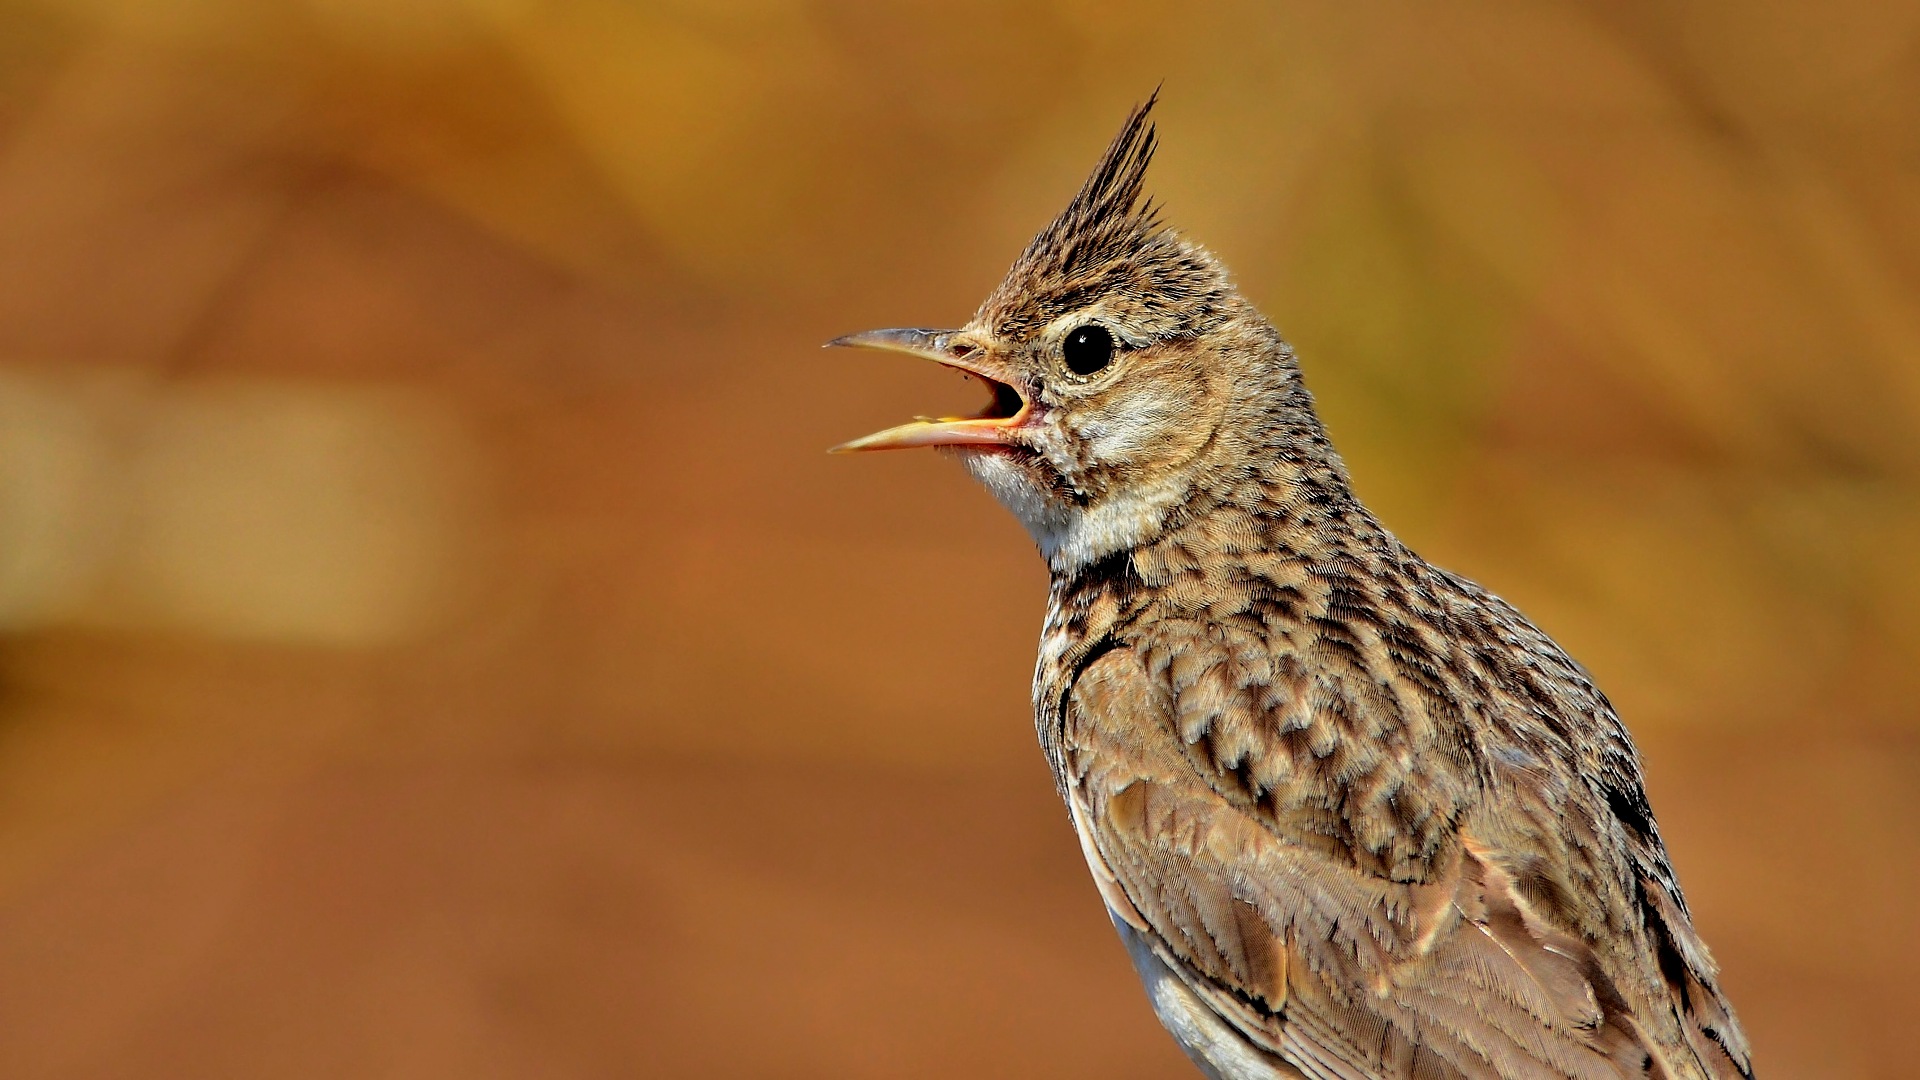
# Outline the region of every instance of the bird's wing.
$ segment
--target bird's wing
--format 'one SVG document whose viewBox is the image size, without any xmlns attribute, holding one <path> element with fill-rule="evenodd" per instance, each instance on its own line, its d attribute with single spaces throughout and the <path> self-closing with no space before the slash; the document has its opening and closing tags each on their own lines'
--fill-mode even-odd
<svg viewBox="0 0 1920 1080">
<path fill-rule="evenodd" d="M 1284 837 L 1200 778 L 1179 745 L 1165 696 L 1127 649 L 1111 651 L 1082 672 L 1068 698 L 1063 735 L 1069 800 L 1087 858 L 1108 905 L 1198 997 L 1260 1050 L 1319 1080 L 1386 1080 L 1391 1077 L 1460 1078 L 1691 1076 L 1690 1063 L 1675 1063 L 1641 1032 L 1583 943 L 1533 917 L 1511 878 L 1463 835 L 1422 884 L 1400 883 L 1331 858 L 1323 848 Z"/>
</svg>

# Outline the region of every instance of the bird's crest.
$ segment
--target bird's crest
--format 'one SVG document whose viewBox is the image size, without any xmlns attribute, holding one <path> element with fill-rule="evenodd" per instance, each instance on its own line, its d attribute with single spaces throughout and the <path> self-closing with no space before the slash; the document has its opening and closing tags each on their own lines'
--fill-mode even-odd
<svg viewBox="0 0 1920 1080">
<path fill-rule="evenodd" d="M 1104 295 L 1128 295 L 1148 305 L 1139 324 L 1157 336 L 1193 332 L 1216 314 L 1216 301 L 1227 285 L 1224 270 L 1204 251 L 1160 223 L 1157 204 L 1144 196 L 1145 175 L 1158 143 L 1149 117 L 1158 91 L 1131 111 L 1121 129 L 1073 199 L 1024 249 L 998 288 L 989 297 L 976 318 L 1002 334 L 1014 337 Z"/>
<path fill-rule="evenodd" d="M 1146 173 L 1157 145 L 1155 130 L 1148 117 L 1157 99 L 1158 91 L 1134 108 L 1099 162 L 1068 206 L 1032 240 L 1018 262 L 1024 264 L 1047 262 L 1063 273 L 1122 253 L 1116 248 L 1157 228 L 1157 211 L 1150 201 L 1142 201 Z"/>
</svg>

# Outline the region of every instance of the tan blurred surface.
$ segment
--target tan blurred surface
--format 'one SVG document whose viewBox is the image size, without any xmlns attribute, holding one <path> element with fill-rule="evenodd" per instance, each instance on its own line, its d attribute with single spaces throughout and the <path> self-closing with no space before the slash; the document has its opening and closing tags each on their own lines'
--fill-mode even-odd
<svg viewBox="0 0 1920 1080">
<path fill-rule="evenodd" d="M 824 446 L 970 394 L 938 374 L 815 347 L 838 332 L 959 321 L 1075 185 L 1127 106 L 1165 78 L 1155 190 L 1292 338 L 1364 495 L 1415 548 L 1514 599 L 1592 668 L 1644 743 L 1656 811 L 1766 1076 L 1901 1077 L 1920 961 L 1920 464 L 1920 6 L 1879 4 L 997 5 L 724 2 L 8 0 L 0 10 L 0 1065 L 5 1077 L 1186 1076 L 1112 941 L 1032 741 L 1026 697 L 1045 574 L 1016 525 L 950 465 L 921 454 L 830 461 Z"/>
</svg>

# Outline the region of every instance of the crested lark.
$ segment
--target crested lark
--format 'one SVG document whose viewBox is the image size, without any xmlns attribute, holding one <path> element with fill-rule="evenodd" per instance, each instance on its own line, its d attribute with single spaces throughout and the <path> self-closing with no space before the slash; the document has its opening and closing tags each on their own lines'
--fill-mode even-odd
<svg viewBox="0 0 1920 1080">
<path fill-rule="evenodd" d="M 1147 105 L 1136 110 L 1068 208 L 1033 240 L 970 322 L 956 331 L 882 330 L 832 342 L 916 354 L 982 379 L 994 397 L 981 416 L 912 423 L 845 444 L 844 451 L 943 446 L 1027 526 L 1053 576 L 1033 691 L 1038 733 L 1095 881 L 1162 1022 L 1211 1078 L 1751 1077 L 1748 1044 L 1716 982 L 1716 967 L 1695 931 L 1645 797 L 1636 748 L 1583 668 L 1509 604 L 1410 552 L 1355 498 L 1287 346 L 1208 252 L 1163 226 L 1140 192 L 1155 142 Z"/>
</svg>

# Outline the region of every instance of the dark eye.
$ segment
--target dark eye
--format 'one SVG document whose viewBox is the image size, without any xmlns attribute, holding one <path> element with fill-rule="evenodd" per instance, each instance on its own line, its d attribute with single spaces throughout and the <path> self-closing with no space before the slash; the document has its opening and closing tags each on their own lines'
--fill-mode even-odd
<svg viewBox="0 0 1920 1080">
<path fill-rule="evenodd" d="M 1069 332 L 1063 344 L 1063 357 L 1068 368 L 1075 373 L 1084 376 L 1093 374 L 1105 368 L 1111 361 L 1114 351 L 1114 343 L 1111 333 L 1101 325 L 1089 323 L 1078 327 Z"/>
</svg>

